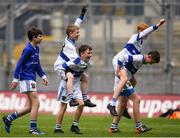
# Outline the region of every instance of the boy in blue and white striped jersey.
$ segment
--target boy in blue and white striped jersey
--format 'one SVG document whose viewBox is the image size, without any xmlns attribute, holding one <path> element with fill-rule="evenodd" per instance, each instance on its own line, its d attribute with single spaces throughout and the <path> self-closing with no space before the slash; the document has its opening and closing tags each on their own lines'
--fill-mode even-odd
<svg viewBox="0 0 180 138">
<path fill-rule="evenodd" d="M 65 39 L 64 44 L 60 53 L 57 59 L 54 64 L 54 70 L 58 73 L 61 78 L 67 81 L 67 85 L 68 97 L 70 100 L 70 106 L 72 102 L 72 106 L 73 104 L 73 83 L 74 77 L 72 73 L 68 70 L 70 69 L 72 65 L 76 65 L 80 67 L 85 68 L 87 67 L 87 64 L 85 62 L 81 61 L 79 56 L 76 50 L 76 43 L 75 43 L 78 39 L 80 35 L 80 33 L 79 29 L 80 25 L 84 18 L 84 16 L 86 12 L 86 7 L 83 7 L 80 15 L 76 20 L 74 24 L 67 26 L 66 32 L 67 36 Z"/>
<path fill-rule="evenodd" d="M 70 130 L 73 132 L 77 133 L 75 134 L 80 134 L 80 130 L 78 126 L 78 123 L 82 113 L 83 109 L 84 106 L 93 107 L 97 106 L 89 101 L 87 104 L 87 98 L 85 99 L 83 91 L 87 91 L 87 86 L 86 88 L 82 88 L 82 79 L 83 79 L 85 75 L 84 74 L 88 75 L 88 68 L 85 69 L 79 68 L 76 66 L 75 67 L 71 69 L 71 71 L 74 77 L 73 84 L 73 100 L 74 98 L 78 106 L 75 112 L 74 119 L 73 123 Z M 67 97 L 68 93 L 67 92 L 67 83 L 65 80 L 61 80 L 58 91 L 57 100 L 61 102 L 59 109 L 59 112 L 57 113 L 56 120 L 56 124 L 55 128 L 54 133 L 60 133 L 58 134 L 64 133 L 64 132 L 61 127 L 62 127 L 62 123 L 65 112 L 67 108 L 67 104 L 69 103 L 69 99 Z M 89 61 L 92 56 L 92 47 L 88 45 L 81 45 L 78 50 L 81 60 L 82 60 L 88 64 L 89 64 Z M 88 77 L 85 78 L 88 79 Z"/>
<path fill-rule="evenodd" d="M 123 49 L 114 57 L 113 61 L 118 59 L 118 58 L 123 56 L 124 55 L 136 55 L 141 53 L 142 46 L 143 42 L 143 40 L 147 38 L 149 34 L 150 34 L 159 27 L 163 24 L 165 23 L 165 19 L 161 19 L 158 24 L 148 27 L 148 25 L 144 23 L 140 23 L 137 27 L 137 29 L 138 33 L 133 35 L 129 40 Z M 127 82 L 128 80 L 127 74 L 125 69 L 121 69 L 120 71 L 121 77 L 121 81 L 119 81 L 119 82 L 114 90 L 112 99 L 109 105 L 108 106 L 108 110 L 110 110 L 111 115 L 116 116 L 118 115 L 115 109 L 116 107 L 116 101 L 119 94 L 120 93 Z M 117 74 L 115 71 L 115 75 Z"/>
<path fill-rule="evenodd" d="M 44 134 L 44 133 L 38 130 L 37 127 L 37 121 L 39 105 L 40 104 L 37 92 L 36 83 L 36 73 L 43 79 L 43 83 L 46 87 L 48 85 L 48 81 L 46 77 L 46 75 L 40 64 L 39 55 L 39 48 L 38 44 L 40 44 L 42 40 L 42 32 L 41 30 L 34 27 L 32 27 L 32 28 L 28 30 L 28 37 L 30 42 L 27 43 L 17 64 L 14 73 L 14 78 L 10 86 L 10 89 L 15 89 L 17 86 L 19 80 L 19 84 L 20 92 L 27 95 L 27 102 L 26 107 L 20 110 L 3 117 L 4 125 L 5 123 L 5 128 L 7 133 L 10 133 L 10 130 L 11 122 L 19 117 L 20 117 L 28 113 L 30 113 L 30 128 L 29 133 L 38 135 L 40 134 Z"/>
<path fill-rule="evenodd" d="M 160 55 L 158 51 L 150 51 L 148 54 L 144 55 L 126 55 L 122 56 L 116 60 L 114 59 L 113 61 L 114 69 L 117 73 L 115 77 L 114 86 L 115 89 L 118 84 L 120 80 L 121 82 L 121 76 L 120 71 L 122 68 L 125 69 L 126 73 L 127 73 L 128 81 L 120 93 L 118 97 L 119 97 L 118 102 L 119 100 L 118 105 L 117 112 L 118 110 L 118 116 L 114 116 L 113 122 L 110 128 L 109 127 L 109 132 L 114 133 L 119 131 L 118 126 L 118 124 L 120 120 L 125 108 L 126 108 L 128 99 L 130 99 L 133 103 L 133 113 L 135 122 L 136 130 L 137 133 L 142 133 L 151 130 L 151 128 L 149 128 L 144 125 L 142 125 L 140 118 L 140 97 L 135 93 L 135 89 L 134 88 L 136 84 L 136 79 L 135 81 L 134 75 L 143 64 L 151 64 L 158 63 L 160 60 Z"/>
</svg>

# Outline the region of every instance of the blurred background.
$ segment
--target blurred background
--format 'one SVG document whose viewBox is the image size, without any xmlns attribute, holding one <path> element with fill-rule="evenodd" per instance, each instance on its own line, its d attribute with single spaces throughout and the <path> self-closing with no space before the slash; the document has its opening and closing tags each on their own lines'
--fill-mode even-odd
<svg viewBox="0 0 180 138">
<path fill-rule="evenodd" d="M 88 11 L 80 29 L 81 35 L 77 45 L 86 44 L 92 45 L 93 49 L 92 66 L 90 70 L 90 74 L 89 91 L 97 93 L 105 92 L 110 94 L 113 90 L 114 74 L 112 66 L 112 60 L 116 53 L 121 50 L 128 40 L 136 31 L 136 27 L 138 23 L 143 21 L 151 25 L 158 23 L 161 18 L 166 18 L 167 22 L 156 31 L 152 33 L 144 43 L 143 53 L 146 53 L 151 50 L 158 50 L 161 55 L 161 59 L 160 63 L 152 66 L 148 65 L 141 68 L 135 76 L 137 79 L 137 92 L 141 93 L 156 94 L 180 94 L 179 86 L 180 82 L 180 4 L 180 0 L 0 0 L 0 72 L 0 90 L 8 90 L 8 87 L 13 78 L 13 71 L 21 53 L 25 45 L 28 41 L 26 32 L 29 27 L 34 26 L 42 29 L 45 35 L 42 43 L 40 47 L 40 57 L 41 63 L 47 74 L 50 83 L 49 87 L 43 87 L 39 82 L 38 90 L 43 91 L 57 91 L 59 83 L 59 79 L 53 67 L 55 61 L 59 53 L 65 37 L 65 30 L 67 25 L 74 23 L 75 19 L 79 16 L 82 6 L 88 5 Z M 41 81 L 39 77 L 37 81 Z"/>
</svg>

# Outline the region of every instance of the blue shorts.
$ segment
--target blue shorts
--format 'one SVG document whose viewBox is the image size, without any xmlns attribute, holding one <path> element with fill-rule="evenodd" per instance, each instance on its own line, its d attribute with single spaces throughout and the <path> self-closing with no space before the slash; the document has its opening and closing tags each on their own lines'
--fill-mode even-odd
<svg viewBox="0 0 180 138">
<path fill-rule="evenodd" d="M 124 89 L 119 95 L 120 96 L 129 96 L 136 91 L 135 90 L 134 88 L 126 88 L 128 89 Z"/>
</svg>

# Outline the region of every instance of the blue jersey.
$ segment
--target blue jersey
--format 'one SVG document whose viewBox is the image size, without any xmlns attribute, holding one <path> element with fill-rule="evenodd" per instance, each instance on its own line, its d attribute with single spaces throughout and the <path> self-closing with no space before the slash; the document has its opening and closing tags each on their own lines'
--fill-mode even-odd
<svg viewBox="0 0 180 138">
<path fill-rule="evenodd" d="M 24 49 L 20 58 L 16 66 L 14 73 L 14 77 L 15 79 L 26 80 L 31 80 L 36 81 L 36 73 L 41 77 L 45 75 L 45 73 L 42 68 L 40 64 L 39 55 L 39 47 L 33 47 L 30 42 L 29 42 Z"/>
</svg>

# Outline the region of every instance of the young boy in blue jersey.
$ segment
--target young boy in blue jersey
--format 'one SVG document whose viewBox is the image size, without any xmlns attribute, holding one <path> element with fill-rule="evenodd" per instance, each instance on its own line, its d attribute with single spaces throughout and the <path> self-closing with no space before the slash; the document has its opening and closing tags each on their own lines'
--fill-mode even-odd
<svg viewBox="0 0 180 138">
<path fill-rule="evenodd" d="M 43 83 L 46 87 L 48 85 L 48 81 L 45 73 L 41 66 L 39 58 L 39 44 L 41 43 L 42 39 L 42 31 L 37 28 L 33 27 L 29 29 L 27 34 L 30 42 L 27 43 L 16 66 L 14 73 L 14 78 L 10 86 L 10 89 L 15 89 L 17 86 L 19 81 L 19 85 L 20 93 L 25 94 L 26 94 L 27 98 L 27 102 L 26 106 L 22 109 L 18 111 L 12 113 L 8 115 L 3 117 L 3 120 L 5 125 L 5 129 L 7 133 L 10 133 L 10 129 L 12 121 L 28 113 L 30 113 L 30 125 L 29 134 L 34 134 L 38 135 L 40 134 L 44 134 L 44 133 L 40 131 L 37 127 L 38 110 L 39 110 L 40 103 L 37 91 L 36 82 L 36 73 L 42 78 L 43 82 Z"/>
<path fill-rule="evenodd" d="M 119 132 L 118 125 L 118 124 L 125 109 L 127 105 L 128 99 L 129 99 L 132 101 L 133 105 L 133 114 L 135 122 L 136 130 L 137 133 L 143 133 L 148 131 L 152 129 L 150 128 L 149 128 L 142 124 L 141 120 L 140 119 L 140 97 L 135 93 L 135 89 L 134 88 L 137 82 L 136 81 L 134 75 L 135 72 L 133 72 L 127 68 L 129 64 L 130 65 L 133 66 L 136 70 L 136 71 L 144 64 L 150 64 L 159 63 L 160 59 L 160 55 L 158 51 L 150 51 L 148 54 L 144 55 L 125 55 L 118 59 L 118 61 L 115 61 L 115 59 L 113 63 L 115 71 L 116 69 L 117 75 L 115 76 L 114 89 L 118 84 L 120 80 L 121 82 L 120 77 L 121 77 L 120 73 L 120 69 L 122 68 L 126 69 L 126 71 L 128 75 L 128 81 L 121 92 L 120 92 L 118 101 L 118 106 L 117 110 L 118 112 L 118 116 L 114 116 L 113 122 L 110 128 L 109 127 L 109 132 L 112 133 Z"/>
<path fill-rule="evenodd" d="M 79 28 L 84 18 L 87 9 L 88 8 L 84 7 L 81 9 L 81 13 L 80 16 L 76 19 L 75 23 L 67 26 L 66 31 L 67 36 L 65 39 L 64 44 L 58 57 L 54 64 L 54 70 L 57 72 L 61 79 L 66 80 L 67 82 L 67 89 L 69 102 L 70 106 L 75 106 L 76 104 L 73 98 L 73 83 L 74 77 L 70 70 L 72 66 L 77 66 L 82 68 L 86 68 L 87 66 L 87 64 L 81 60 L 76 50 L 76 42 L 79 38 L 80 34 L 80 32 Z M 89 100 L 85 100 L 85 104 L 90 107 L 94 107 L 95 105 L 88 99 Z M 83 92 L 84 99 L 87 99 L 87 94 Z M 87 85 L 86 81 L 83 81 L 83 85 Z M 85 75 L 84 77 L 86 77 Z M 85 80 L 87 80 L 86 78 Z"/>
<path fill-rule="evenodd" d="M 117 61 L 117 59 L 123 57 L 123 55 L 136 55 L 141 53 L 143 42 L 143 40 L 147 38 L 149 34 L 150 34 L 157 29 L 162 25 L 165 23 L 165 19 L 161 19 L 158 24 L 148 27 L 149 26 L 145 23 L 140 23 L 137 27 L 137 29 L 138 33 L 134 34 L 128 41 L 124 48 L 113 58 L 113 61 Z M 107 107 L 111 114 L 111 115 L 116 116 L 118 115 L 115 108 L 116 108 L 116 101 L 120 92 L 121 92 L 126 83 L 127 83 L 128 79 L 126 69 L 122 68 L 120 70 L 120 80 L 116 87 L 115 86 L 111 102 L 109 103 Z M 136 72 L 136 69 L 132 67 L 130 63 L 126 68 L 127 68 L 133 72 Z M 115 72 L 115 75 L 117 75 L 117 72 Z"/>
</svg>

